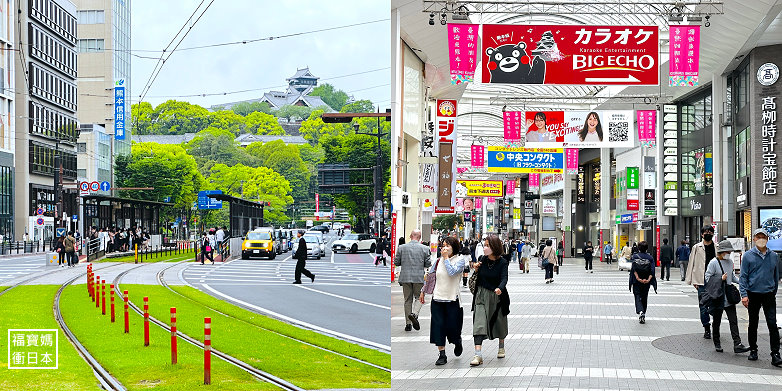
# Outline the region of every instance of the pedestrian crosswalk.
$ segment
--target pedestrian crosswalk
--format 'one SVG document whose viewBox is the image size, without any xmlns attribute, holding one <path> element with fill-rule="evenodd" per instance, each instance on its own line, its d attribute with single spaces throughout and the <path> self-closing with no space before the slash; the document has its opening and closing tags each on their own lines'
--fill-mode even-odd
<svg viewBox="0 0 782 391">
<path fill-rule="evenodd" d="M 275 262 L 252 260 L 239 260 L 220 265 L 206 265 L 194 264 L 184 270 L 182 274 L 187 282 L 193 284 L 207 283 L 211 285 L 239 285 L 254 286 L 290 284 L 294 277 L 296 261 L 288 259 L 279 262 Z M 332 263 L 325 261 L 308 261 L 306 268 L 316 275 L 318 285 L 351 286 L 379 286 L 388 285 L 391 276 L 390 269 L 385 267 L 376 267 L 372 264 L 360 263 Z"/>
<path fill-rule="evenodd" d="M 9 258 L 0 260 L 0 285 L 3 285 L 21 277 L 43 270 L 46 266 L 44 256 L 25 256 L 27 257 Z"/>
</svg>

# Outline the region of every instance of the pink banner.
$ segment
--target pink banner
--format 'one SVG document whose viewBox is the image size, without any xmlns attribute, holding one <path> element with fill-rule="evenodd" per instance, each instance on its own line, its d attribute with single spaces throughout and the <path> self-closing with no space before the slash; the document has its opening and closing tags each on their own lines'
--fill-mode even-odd
<svg viewBox="0 0 782 391">
<path fill-rule="evenodd" d="M 466 167 L 457 167 L 457 173 L 460 174 L 467 172 L 468 168 Z"/>
<path fill-rule="evenodd" d="M 474 81 L 474 77 L 477 61 L 478 25 L 468 24 L 448 24 L 448 36 L 451 80 L 452 84 L 460 84 Z"/>
<path fill-rule="evenodd" d="M 516 184 L 515 180 L 510 180 L 506 182 L 506 194 L 514 194 Z"/>
<path fill-rule="evenodd" d="M 487 202 L 490 203 L 495 203 L 495 197 L 487 197 Z"/>
<path fill-rule="evenodd" d="M 472 167 L 483 167 L 485 162 L 485 146 L 481 145 L 471 145 L 471 163 Z"/>
<path fill-rule="evenodd" d="M 476 210 L 480 210 L 482 208 L 482 204 L 483 200 L 481 197 L 476 197 L 475 200 L 475 208 Z"/>
<path fill-rule="evenodd" d="M 529 174 L 529 187 L 531 188 L 535 188 L 539 187 L 540 183 L 540 174 Z"/>
<path fill-rule="evenodd" d="M 669 51 L 670 55 L 669 64 L 669 86 L 698 86 L 699 61 L 700 25 L 671 25 L 669 28 Z"/>
<path fill-rule="evenodd" d="M 504 135 L 504 139 L 507 141 L 517 141 L 521 139 L 522 120 L 524 120 L 524 116 L 522 112 L 516 111 L 503 111 Z"/>
<path fill-rule="evenodd" d="M 567 148 L 566 151 L 566 168 L 568 174 L 576 174 L 578 170 L 579 154 L 579 149 L 575 148 Z"/>
<path fill-rule="evenodd" d="M 637 110 L 637 121 L 639 140 L 642 146 L 651 146 L 655 145 L 656 133 L 656 110 Z"/>
</svg>

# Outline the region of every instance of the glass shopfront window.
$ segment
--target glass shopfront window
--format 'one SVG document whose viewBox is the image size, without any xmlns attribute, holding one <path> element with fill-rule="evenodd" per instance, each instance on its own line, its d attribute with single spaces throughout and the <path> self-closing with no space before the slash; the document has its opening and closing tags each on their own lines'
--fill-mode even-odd
<svg viewBox="0 0 782 391">
<path fill-rule="evenodd" d="M 735 140 L 736 170 L 736 179 L 738 179 L 750 175 L 750 157 L 749 153 L 750 139 L 750 127 L 747 127 L 736 135 Z"/>
</svg>

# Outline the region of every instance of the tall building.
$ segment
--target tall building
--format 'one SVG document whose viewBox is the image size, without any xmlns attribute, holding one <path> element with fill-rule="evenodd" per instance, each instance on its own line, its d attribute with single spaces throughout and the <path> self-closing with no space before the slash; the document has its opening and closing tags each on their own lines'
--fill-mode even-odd
<svg viewBox="0 0 782 391">
<path fill-rule="evenodd" d="M 5 5 L 0 7 L 0 153 L 0 238 L 7 239 L 13 238 L 14 234 L 14 189 L 14 170 L 15 132 L 14 97 L 15 86 L 14 71 L 15 65 L 12 54 L 15 49 L 14 11 L 7 0 Z"/>
<path fill-rule="evenodd" d="M 58 226 L 75 227 L 71 217 L 77 214 L 76 166 L 77 162 L 76 145 L 79 133 L 76 116 L 77 100 L 76 7 L 72 2 L 65 0 L 17 0 L 18 20 L 11 25 L 18 40 L 18 50 L 14 52 L 16 69 L 15 116 L 21 119 L 16 130 L 14 208 L 14 236 L 19 240 L 26 231 L 34 238 L 45 239 L 52 236 L 55 217 L 59 220 Z M 61 207 L 56 207 L 55 181 L 56 155 L 62 163 L 61 185 L 58 185 Z M 43 218 L 38 215 L 38 209 L 43 209 Z"/>
<path fill-rule="evenodd" d="M 131 0 L 74 0 L 77 8 L 78 34 L 78 86 L 80 93 L 80 103 L 77 113 L 81 131 L 78 142 L 78 169 L 77 174 L 79 181 L 93 181 L 114 183 L 113 170 L 114 156 L 130 153 L 131 136 L 129 127 L 123 127 L 125 131 L 124 139 L 115 139 L 115 118 L 116 114 L 114 96 L 115 81 L 124 80 L 125 91 L 130 91 L 130 22 Z M 130 103 L 124 105 L 124 112 L 121 118 L 130 118 Z"/>
</svg>

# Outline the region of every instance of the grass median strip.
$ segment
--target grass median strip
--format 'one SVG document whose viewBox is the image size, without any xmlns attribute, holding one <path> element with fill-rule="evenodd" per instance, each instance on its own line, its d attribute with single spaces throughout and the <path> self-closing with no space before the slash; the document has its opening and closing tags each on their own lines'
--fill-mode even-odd
<svg viewBox="0 0 782 391">
<path fill-rule="evenodd" d="M 178 341 L 178 364 L 171 366 L 170 351 L 170 333 L 150 323 L 150 346 L 143 347 L 143 318 L 134 312 L 130 313 L 130 334 L 124 334 L 124 318 L 122 306 L 117 306 L 116 322 L 112 324 L 108 315 L 103 316 L 86 294 L 83 286 L 69 286 L 63 293 L 61 302 L 63 317 L 69 327 L 81 342 L 99 362 L 129 390 L 137 390 L 153 388 L 157 390 L 189 390 L 203 386 L 203 350 L 189 344 L 182 340 Z M 277 389 L 273 385 L 259 381 L 244 371 L 213 356 L 212 361 L 212 387 L 216 389 L 246 390 L 269 389 Z"/>
<path fill-rule="evenodd" d="M 69 342 L 62 331 L 59 331 L 58 369 L 8 369 L 7 355 L 8 349 L 7 343 L 8 329 L 58 329 L 59 326 L 54 318 L 52 307 L 54 296 L 60 286 L 48 285 L 32 285 L 17 287 L 0 297 L 0 390 L 93 390 L 99 388 L 99 384 L 91 369 Z"/>
<path fill-rule="evenodd" d="M 168 262 L 173 262 L 185 260 L 195 260 L 195 254 L 191 251 L 188 252 L 170 253 L 147 254 L 143 257 L 139 253 L 139 262 L 143 261 L 145 263 Z M 95 262 L 120 262 L 131 263 L 135 262 L 135 254 L 130 256 L 116 257 L 111 258 L 107 257 L 103 258 Z"/>
<path fill-rule="evenodd" d="M 203 341 L 203 317 L 212 317 L 212 343 L 215 348 L 240 359 L 258 368 L 306 389 L 341 388 L 367 388 L 390 387 L 390 373 L 302 343 L 281 336 L 253 325 L 226 316 L 207 308 L 202 304 L 182 297 L 161 286 L 143 285 L 122 285 L 122 290 L 128 290 L 132 301 L 138 305 L 142 304 L 144 295 L 149 297 L 151 315 L 166 322 L 170 319 L 170 307 L 177 307 L 177 330 Z"/>
<path fill-rule="evenodd" d="M 390 368 L 391 358 L 389 354 L 355 344 L 294 326 L 247 310 L 187 286 L 170 286 L 173 290 L 199 303 L 231 316 L 262 328 L 267 329 L 294 338 L 352 357 L 386 368 Z"/>
<path fill-rule="evenodd" d="M 9 288 L 6 286 L 0 286 L 0 292 L 2 292 L 7 289 Z"/>
</svg>

